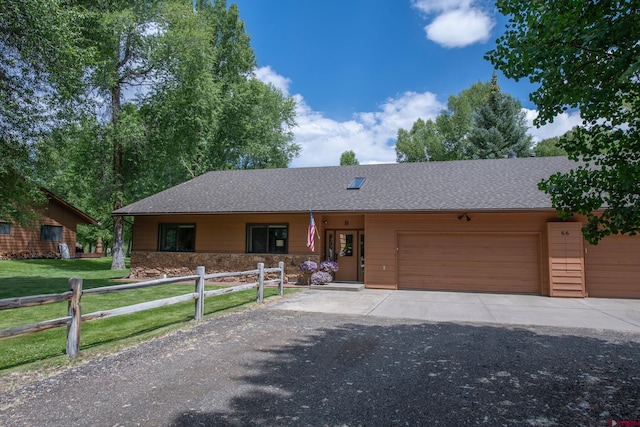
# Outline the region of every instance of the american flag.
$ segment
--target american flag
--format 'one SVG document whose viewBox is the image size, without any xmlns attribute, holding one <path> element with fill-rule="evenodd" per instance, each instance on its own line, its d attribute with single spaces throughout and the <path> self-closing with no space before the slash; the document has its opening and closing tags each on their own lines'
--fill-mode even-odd
<svg viewBox="0 0 640 427">
<path fill-rule="evenodd" d="M 316 226 L 314 218 L 312 213 L 310 211 L 310 218 L 307 236 L 307 245 L 311 250 L 313 252 L 315 251 L 315 247 L 314 236 L 316 233 L 319 236 Z"/>
</svg>

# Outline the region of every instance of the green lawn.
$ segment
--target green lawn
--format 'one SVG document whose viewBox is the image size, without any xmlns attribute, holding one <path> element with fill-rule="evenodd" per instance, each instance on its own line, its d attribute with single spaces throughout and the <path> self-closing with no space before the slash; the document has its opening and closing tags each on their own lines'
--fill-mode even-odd
<svg viewBox="0 0 640 427">
<path fill-rule="evenodd" d="M 0 261 L 0 298 L 57 293 L 67 291 L 69 277 L 82 277 L 84 289 L 124 283 L 111 281 L 116 278 L 122 278 L 128 274 L 128 270 L 111 271 L 111 258 L 76 260 L 34 260 Z M 194 302 L 187 302 L 169 306 L 111 318 L 81 323 L 80 358 L 99 351 L 108 351 L 155 336 L 177 328 L 187 326 L 194 316 Z M 63 327 L 11 338 L 0 340 L 0 371 L 30 364 L 56 365 L 69 363 L 65 355 L 67 329 Z M 98 295 L 83 295 L 81 302 L 83 314 L 194 292 L 195 280 L 185 284 L 172 284 Z M 60 303 L 2 311 L 0 315 L 0 329 L 8 328 L 66 316 L 68 305 Z M 205 299 L 204 314 L 209 316 L 255 302 L 256 289 Z M 277 295 L 277 288 L 265 288 L 265 298 Z M 220 287 L 207 285 L 206 290 Z M 287 293 L 296 291 L 285 289 Z"/>
</svg>

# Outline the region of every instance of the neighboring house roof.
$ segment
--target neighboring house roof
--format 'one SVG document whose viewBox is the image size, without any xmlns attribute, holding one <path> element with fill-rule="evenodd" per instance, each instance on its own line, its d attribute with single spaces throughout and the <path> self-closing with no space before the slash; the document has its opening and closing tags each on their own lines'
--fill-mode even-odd
<svg viewBox="0 0 640 427">
<path fill-rule="evenodd" d="M 550 198 L 536 187 L 540 180 L 558 172 L 565 172 L 579 165 L 563 157 L 524 158 L 346 166 L 278 169 L 215 171 L 207 173 L 115 211 L 115 215 L 236 213 L 319 212 L 441 211 L 552 210 Z M 350 190 L 346 187 L 357 177 L 367 178 L 360 190 Z"/>
<path fill-rule="evenodd" d="M 79 223 L 96 225 L 99 222 L 93 218 L 79 209 L 65 201 L 50 191 L 42 187 L 41 190 L 46 195 L 48 199 L 53 200 L 70 211 L 79 218 Z"/>
</svg>

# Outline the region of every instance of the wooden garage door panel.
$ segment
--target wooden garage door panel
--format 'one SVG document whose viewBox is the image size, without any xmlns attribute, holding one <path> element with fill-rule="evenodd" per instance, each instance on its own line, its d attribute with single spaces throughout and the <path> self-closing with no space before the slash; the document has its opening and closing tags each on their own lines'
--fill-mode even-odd
<svg viewBox="0 0 640 427">
<path fill-rule="evenodd" d="M 635 298 L 640 298 L 640 236 L 608 236 L 600 241 L 597 246 L 588 246 L 585 258 L 586 272 L 586 284 L 588 295 L 592 297 Z"/>
<path fill-rule="evenodd" d="M 540 293 L 539 264 L 539 238 L 537 234 L 525 233 L 492 234 L 488 233 L 459 234 L 452 233 L 398 233 L 398 289 L 445 290 L 480 292 Z"/>
</svg>

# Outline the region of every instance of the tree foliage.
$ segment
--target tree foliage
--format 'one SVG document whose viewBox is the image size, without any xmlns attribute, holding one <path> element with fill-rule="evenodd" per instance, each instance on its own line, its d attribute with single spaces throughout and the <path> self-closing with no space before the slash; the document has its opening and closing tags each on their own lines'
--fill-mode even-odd
<svg viewBox="0 0 640 427">
<path fill-rule="evenodd" d="M 352 150 L 347 150 L 341 154 L 340 160 L 340 164 L 341 166 L 350 165 L 359 165 L 359 162 L 354 151 Z"/>
<path fill-rule="evenodd" d="M 529 157 L 532 141 L 527 132 L 526 120 L 520 102 L 514 98 L 501 92 L 497 82 L 497 75 L 494 73 L 492 78 L 490 92 L 486 100 L 476 113 L 473 126 L 468 136 L 470 155 L 473 158 L 485 159 L 492 158 L 501 158 L 515 154 L 520 157 Z"/>
<path fill-rule="evenodd" d="M 458 94 L 449 96 L 447 105 L 434 120 L 418 119 L 409 131 L 402 129 L 398 131 L 396 147 L 396 157 L 398 162 L 414 162 L 456 160 L 479 158 L 490 158 L 501 157 L 513 153 L 524 156 L 529 155 L 530 139 L 526 134 L 526 126 L 520 103 L 510 95 L 502 93 L 497 83 L 495 72 L 490 82 L 477 82 Z"/>
<path fill-rule="evenodd" d="M 232 5 L 227 9 L 224 1 L 198 1 L 195 14 L 188 4 L 177 4 L 171 9 L 165 41 L 166 54 L 163 62 L 168 75 L 152 89 L 152 95 L 144 108 L 155 145 L 165 145 L 165 150 L 175 153 L 173 160 L 167 163 L 162 175 L 173 180 L 172 185 L 211 170 L 286 167 L 299 152 L 299 147 L 292 142 L 295 107 L 293 98 L 285 97 L 278 89 L 254 79 L 255 57 L 236 5 Z"/>
<path fill-rule="evenodd" d="M 442 111 L 436 118 L 436 124 L 442 140 L 446 154 L 440 160 L 460 160 L 470 158 L 470 149 L 468 136 L 474 124 L 476 114 L 485 103 L 489 95 L 491 88 L 491 83 L 478 81 L 474 83 L 468 88 L 463 90 L 457 95 L 450 95 L 448 99 L 447 108 Z"/>
<path fill-rule="evenodd" d="M 114 210 L 123 207 L 127 201 L 124 159 L 131 140 L 129 123 L 121 123 L 123 91 L 141 85 L 160 76 L 157 61 L 157 54 L 161 32 L 158 27 L 163 25 L 159 1 L 117 0 L 78 0 L 87 11 L 88 18 L 83 29 L 83 36 L 87 43 L 95 48 L 94 63 L 85 69 L 89 81 L 88 91 L 97 95 L 96 99 L 106 101 L 97 107 L 106 110 L 109 121 L 103 125 L 101 132 L 110 149 L 111 157 L 111 170 L 105 181 L 110 188 L 112 206 Z M 124 269 L 124 219 L 120 217 L 113 217 L 113 238 L 112 243 L 113 269 Z"/>
<path fill-rule="evenodd" d="M 566 151 L 559 146 L 560 137 L 550 137 L 542 140 L 536 144 L 533 148 L 534 153 L 536 157 L 568 156 L 567 155 Z"/>
<path fill-rule="evenodd" d="M 75 4 L 85 10 L 79 24 L 79 44 L 91 47 L 91 62 L 85 62 L 81 69 L 84 77 L 85 115 L 61 123 L 38 139 L 37 156 L 40 162 L 39 174 L 47 186 L 100 221 L 102 226 L 81 234 L 89 238 L 102 237 L 105 244 L 113 248 L 113 268 L 121 268 L 124 262 L 125 222 L 123 218 L 110 216 L 113 210 L 208 171 L 216 169 L 286 167 L 300 150 L 293 140 L 295 102 L 272 86 L 258 81 L 252 73 L 257 64 L 236 5 L 227 8 L 225 1 L 154 0 L 141 2 L 137 0 L 76 0 Z"/>
<path fill-rule="evenodd" d="M 586 239 L 594 244 L 608 234 L 636 234 L 640 229 L 640 95 L 640 45 L 637 38 L 640 33 L 640 3 L 631 1 L 559 2 L 548 0 L 532 2 L 525 0 L 499 0 L 496 4 L 502 13 L 510 17 L 506 32 L 498 39 L 496 48 L 487 54 L 487 58 L 508 77 L 516 79 L 526 78 L 540 87 L 529 96 L 540 111 L 535 123 L 541 125 L 552 122 L 557 115 L 569 109 L 578 109 L 583 120 L 582 126 L 574 130 L 572 137 L 561 137 L 560 145 L 576 163 L 575 170 L 565 174 L 556 174 L 541 182 L 540 188 L 552 196 L 553 206 L 566 218 L 575 213 L 587 216 L 587 223 L 583 229 Z"/>
<path fill-rule="evenodd" d="M 89 57 L 90 49 L 85 49 L 79 42 L 79 28 L 76 23 L 82 17 L 81 12 L 58 0 L 44 0 L 22 1 L 0 0 L 0 95 L 0 219 L 25 224 L 35 217 L 37 207 L 44 199 L 34 176 L 32 144 L 64 115 L 68 115 L 74 110 L 70 108 L 82 93 L 82 67 Z"/>
<path fill-rule="evenodd" d="M 409 132 L 401 128 L 398 132 L 396 144 L 396 153 L 398 162 L 419 162 L 448 160 L 447 151 L 444 144 L 442 135 L 439 130 L 436 122 L 430 119 L 426 121 L 418 119 L 413 125 Z"/>
</svg>

